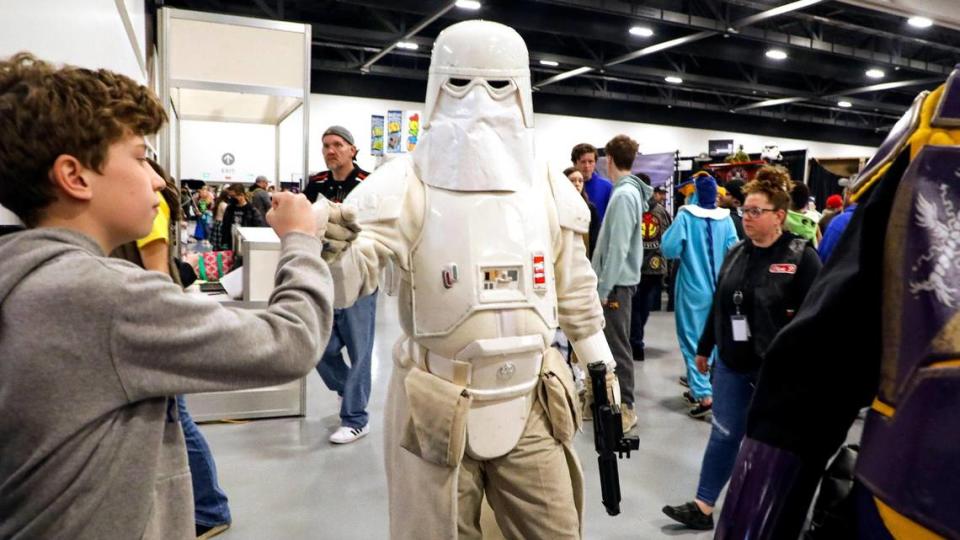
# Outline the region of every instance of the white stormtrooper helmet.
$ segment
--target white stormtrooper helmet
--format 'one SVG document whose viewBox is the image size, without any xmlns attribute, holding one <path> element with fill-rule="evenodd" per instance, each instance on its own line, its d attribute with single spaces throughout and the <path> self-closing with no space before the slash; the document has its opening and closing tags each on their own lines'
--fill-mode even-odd
<svg viewBox="0 0 960 540">
<path fill-rule="evenodd" d="M 528 53 L 525 43 L 522 38 L 514 29 L 498 23 L 479 20 L 471 20 L 455 24 L 443 30 L 434 42 L 429 71 L 423 128 L 429 128 L 440 93 L 445 92 L 456 98 L 462 97 L 475 85 L 484 84 L 493 96 L 509 96 L 515 88 L 519 98 L 525 127 L 533 128 L 532 95 Z M 469 80 L 467 85 L 461 83 Z"/>
<path fill-rule="evenodd" d="M 765 160 L 769 162 L 778 162 L 783 160 L 783 156 L 779 149 L 778 145 L 771 145 L 773 144 L 764 146 L 761 155 L 761 159 Z"/>
<path fill-rule="evenodd" d="M 512 28 L 493 22 L 474 20 L 454 24 L 441 32 L 434 43 L 425 106 L 422 138 L 413 154 L 414 164 L 421 179 L 429 186 L 457 191 L 515 191 L 531 183 L 533 172 L 533 115 L 528 53 L 522 37 Z"/>
</svg>

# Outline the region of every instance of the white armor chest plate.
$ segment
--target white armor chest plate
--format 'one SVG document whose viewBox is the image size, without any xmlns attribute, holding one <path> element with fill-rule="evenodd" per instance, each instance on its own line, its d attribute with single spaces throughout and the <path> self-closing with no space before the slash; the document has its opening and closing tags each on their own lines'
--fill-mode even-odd
<svg viewBox="0 0 960 540">
<path fill-rule="evenodd" d="M 448 191 L 427 186 L 426 209 L 421 237 L 411 254 L 411 286 L 414 337 L 438 337 L 450 334 L 473 313 L 484 310 L 534 310 L 548 329 L 557 327 L 557 305 L 551 236 L 542 194 L 535 187 L 511 193 L 467 192 Z M 479 338 L 498 336 L 475 336 Z"/>
</svg>

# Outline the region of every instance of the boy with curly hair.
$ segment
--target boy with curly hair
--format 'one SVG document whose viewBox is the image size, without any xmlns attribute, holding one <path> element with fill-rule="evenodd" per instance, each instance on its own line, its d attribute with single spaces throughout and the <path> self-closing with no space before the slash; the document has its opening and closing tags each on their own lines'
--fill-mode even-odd
<svg viewBox="0 0 960 540">
<path fill-rule="evenodd" d="M 0 538 L 186 538 L 195 536 L 189 469 L 174 399 L 175 394 L 242 389 L 288 382 L 309 373 L 329 336 L 332 313 L 331 280 L 317 235 L 318 223 L 305 197 L 277 193 L 268 220 L 283 241 L 275 288 L 267 308 L 261 311 L 229 309 L 210 299 L 186 294 L 166 276 L 105 255 L 120 245 L 148 235 L 156 214 L 163 181 L 147 163 L 145 136 L 158 132 L 167 117 L 154 93 L 128 78 L 109 71 L 54 66 L 23 52 L 0 62 L 0 204 L 17 214 L 28 229 L 0 237 L 0 411 Z"/>
</svg>

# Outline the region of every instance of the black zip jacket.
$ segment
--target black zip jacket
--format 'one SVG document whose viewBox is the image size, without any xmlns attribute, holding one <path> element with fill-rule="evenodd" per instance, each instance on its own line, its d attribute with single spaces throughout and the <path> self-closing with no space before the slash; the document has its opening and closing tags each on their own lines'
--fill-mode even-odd
<svg viewBox="0 0 960 540">
<path fill-rule="evenodd" d="M 720 271 L 718 285 L 710 312 L 698 345 L 698 355 L 708 356 L 715 345 L 719 347 L 719 356 L 729 368 L 739 372 L 752 372 L 759 369 L 767 349 L 775 336 L 794 316 L 821 267 L 820 261 L 814 249 L 804 239 L 785 231 L 776 242 L 767 248 L 755 247 L 749 239 L 739 242 L 727 253 Z M 736 294 L 739 290 L 742 296 L 738 312 L 747 318 L 750 335 L 746 342 L 738 342 L 733 339 L 731 317 L 737 314 Z"/>
</svg>

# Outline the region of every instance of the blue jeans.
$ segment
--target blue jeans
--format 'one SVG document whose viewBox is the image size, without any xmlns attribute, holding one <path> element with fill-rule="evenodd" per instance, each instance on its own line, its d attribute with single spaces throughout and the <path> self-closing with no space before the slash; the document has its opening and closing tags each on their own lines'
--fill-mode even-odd
<svg viewBox="0 0 960 540">
<path fill-rule="evenodd" d="M 181 395 L 176 398 L 179 419 L 185 439 L 192 482 L 196 524 L 210 527 L 231 522 L 231 518 L 227 496 L 220 487 L 217 480 L 216 466 L 210 449 L 204 437 L 199 430 L 186 409 L 184 397 Z"/>
<path fill-rule="evenodd" d="M 730 370 L 721 359 L 714 363 L 713 386 L 712 427 L 710 437 L 703 457 L 697 494 L 698 499 L 714 507 L 724 485 L 729 481 L 746 428 L 748 410 L 755 390 L 757 373 L 742 373 Z"/>
<path fill-rule="evenodd" d="M 346 427 L 359 428 L 366 426 L 368 422 L 367 406 L 371 387 L 371 360 L 374 339 L 377 291 L 370 295 L 359 299 L 353 306 L 343 309 L 336 309 L 330 340 L 316 369 L 328 388 L 337 392 L 342 398 L 340 413 L 341 425 Z M 352 364 L 348 367 L 340 350 L 345 346 Z"/>
</svg>

